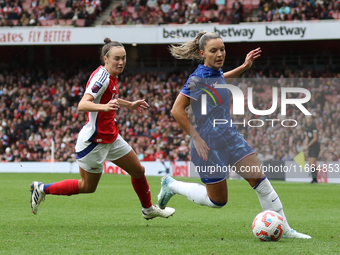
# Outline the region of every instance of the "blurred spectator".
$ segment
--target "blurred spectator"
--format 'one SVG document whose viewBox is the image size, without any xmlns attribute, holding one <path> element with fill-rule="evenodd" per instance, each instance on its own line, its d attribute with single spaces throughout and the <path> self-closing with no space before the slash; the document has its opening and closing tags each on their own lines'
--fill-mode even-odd
<svg viewBox="0 0 340 255">
<path fill-rule="evenodd" d="M 243 22 L 243 8 L 242 4 L 239 0 L 235 0 L 235 1 L 232 6 L 233 12 L 234 12 L 233 15 L 234 18 L 233 23 L 235 24 L 239 24 L 237 23 Z"/>
<path fill-rule="evenodd" d="M 9 18 L 7 19 L 15 19 L 15 20 L 19 19 L 20 15 L 21 17 L 22 10 L 20 6 L 19 7 L 18 2 L 15 2 L 12 10 L 13 10 L 12 14 L 12 18 L 7 17 Z"/>
<path fill-rule="evenodd" d="M 5 153 L 4 158 L 5 162 L 10 162 L 14 161 L 14 157 L 10 148 L 8 146 L 5 151 Z"/>
<path fill-rule="evenodd" d="M 161 10 L 165 13 L 169 13 L 169 12 L 171 9 L 170 5 L 168 4 L 167 0 L 163 0 L 163 3 L 161 5 Z"/>
<path fill-rule="evenodd" d="M 211 10 L 209 17 L 209 21 L 208 19 L 209 23 L 214 23 L 219 22 L 219 19 L 216 17 L 214 12 L 212 11 Z"/>
<path fill-rule="evenodd" d="M 289 2 L 288 6 L 291 8 L 297 8 L 299 4 L 298 0 L 293 0 Z"/>
<path fill-rule="evenodd" d="M 157 6 L 158 8 L 158 1 L 156 0 L 147 0 L 147 6 L 151 9 L 149 10 L 154 11 Z"/>
<path fill-rule="evenodd" d="M 188 159 L 189 154 L 189 150 L 187 144 L 184 140 L 182 140 L 179 147 L 177 148 L 178 152 L 178 160 L 183 161 L 187 161 Z"/>
<path fill-rule="evenodd" d="M 61 10 L 59 6 L 56 6 L 55 11 L 53 15 L 53 19 L 57 19 L 59 20 L 64 18 L 64 15 Z"/>
<path fill-rule="evenodd" d="M 24 26 L 28 26 L 30 22 L 29 18 L 28 18 L 26 13 L 23 13 L 21 18 L 20 21 L 21 25 Z"/>
<path fill-rule="evenodd" d="M 207 18 L 203 12 L 201 12 L 200 16 L 197 18 L 199 23 L 208 23 L 209 20 L 208 17 Z"/>
<path fill-rule="evenodd" d="M 133 18 L 131 17 L 130 16 L 126 24 L 129 25 L 135 25 L 136 24 Z"/>
<path fill-rule="evenodd" d="M 114 18 L 114 24 L 116 25 L 120 25 L 124 24 L 124 20 L 122 14 L 122 12 L 117 12 Z"/>
<path fill-rule="evenodd" d="M 278 11 L 280 15 L 284 14 L 286 15 L 290 14 L 290 7 L 284 2 L 283 1 L 281 8 L 278 9 Z"/>
</svg>

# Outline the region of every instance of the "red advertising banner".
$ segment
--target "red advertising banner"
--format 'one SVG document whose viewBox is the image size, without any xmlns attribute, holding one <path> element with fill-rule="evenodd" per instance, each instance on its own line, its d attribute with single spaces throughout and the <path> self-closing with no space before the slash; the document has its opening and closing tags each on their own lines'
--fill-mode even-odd
<svg viewBox="0 0 340 255">
<path fill-rule="evenodd" d="M 172 175 L 175 176 L 184 177 L 188 177 L 189 175 L 189 162 L 185 161 L 173 161 L 172 164 Z"/>
</svg>

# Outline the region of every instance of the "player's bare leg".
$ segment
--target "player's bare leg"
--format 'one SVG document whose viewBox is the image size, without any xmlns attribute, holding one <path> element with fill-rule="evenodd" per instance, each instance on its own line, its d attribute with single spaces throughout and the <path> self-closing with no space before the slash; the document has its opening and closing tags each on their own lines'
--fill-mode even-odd
<svg viewBox="0 0 340 255">
<path fill-rule="evenodd" d="M 135 191 L 138 196 L 143 208 L 142 209 L 142 214 L 145 219 L 151 219 L 155 217 L 160 217 L 167 218 L 175 213 L 175 209 L 169 207 L 162 209 L 157 206 L 153 206 L 151 200 L 151 195 L 149 187 L 147 180 L 145 176 L 145 169 L 141 164 L 137 156 L 132 149 L 129 153 L 117 160 L 113 161 L 113 163 L 120 167 L 128 173 L 131 177 L 131 182 Z"/>
<path fill-rule="evenodd" d="M 79 170 L 81 177 L 81 178 L 78 183 L 79 193 L 91 193 L 95 192 L 96 189 L 100 180 L 102 173 L 91 173 L 86 171 L 80 167 L 79 166 Z"/>
<path fill-rule="evenodd" d="M 210 184 L 206 184 L 207 194 L 210 199 L 216 203 L 221 204 L 226 204 L 228 201 L 228 191 L 227 182 L 225 178 L 223 181 L 216 183 Z"/>
<path fill-rule="evenodd" d="M 79 167 L 79 171 L 81 176 L 81 180 L 70 179 L 59 182 L 52 183 L 48 184 L 44 184 L 36 181 L 31 183 L 31 206 L 33 214 L 37 214 L 39 205 L 45 198 L 46 194 L 59 195 L 68 195 L 68 196 L 77 194 L 82 193 L 91 193 L 95 192 L 101 177 L 101 173 L 90 173 Z"/>
</svg>

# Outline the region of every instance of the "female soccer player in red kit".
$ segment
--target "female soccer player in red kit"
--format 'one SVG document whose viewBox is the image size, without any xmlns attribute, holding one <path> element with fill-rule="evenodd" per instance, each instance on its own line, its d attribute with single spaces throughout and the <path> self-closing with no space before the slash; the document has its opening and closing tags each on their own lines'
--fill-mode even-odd
<svg viewBox="0 0 340 255">
<path fill-rule="evenodd" d="M 131 102 L 118 98 L 118 75 L 123 72 L 126 62 L 126 53 L 123 45 L 106 37 L 105 43 L 101 51 L 101 59 L 104 65 L 99 66 L 91 75 L 88 81 L 84 95 L 79 103 L 78 108 L 79 111 L 85 111 L 87 116 L 87 122 L 79 133 L 76 146 L 77 160 L 81 177 L 80 180 L 71 179 L 49 184 L 45 184 L 35 181 L 31 184 L 31 206 L 33 214 L 37 214 L 39 203 L 45 199 L 46 194 L 61 195 L 72 195 L 82 193 L 93 193 L 96 189 L 100 179 L 103 169 L 103 164 L 105 160 L 109 160 L 130 174 L 133 187 L 139 198 L 142 205 L 142 214 L 145 219 L 151 219 L 155 217 L 162 217 L 166 218 L 174 214 L 175 209 L 169 207 L 162 209 L 157 206 L 153 206 L 151 202 L 151 196 L 148 183 L 144 174 L 145 170 L 135 153 L 130 146 L 119 134 L 118 125 L 115 119 L 115 111 L 122 107 L 140 111 L 150 106 L 143 100 L 139 100 Z"/>
</svg>

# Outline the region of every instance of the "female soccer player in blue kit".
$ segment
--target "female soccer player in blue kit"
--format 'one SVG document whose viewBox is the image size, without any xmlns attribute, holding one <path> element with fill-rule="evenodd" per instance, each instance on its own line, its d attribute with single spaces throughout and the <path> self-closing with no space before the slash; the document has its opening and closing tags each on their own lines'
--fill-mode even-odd
<svg viewBox="0 0 340 255">
<path fill-rule="evenodd" d="M 206 185 L 178 181 L 169 176 L 162 177 L 161 190 L 158 196 L 158 203 L 161 208 L 165 208 L 171 197 L 177 194 L 183 195 L 195 203 L 215 208 L 222 208 L 228 202 L 228 191 L 226 179 L 227 171 L 207 171 L 208 167 L 214 166 L 227 167 L 232 166 L 253 188 L 257 194 L 263 210 L 273 210 L 283 216 L 285 224 L 284 237 L 310 239 L 309 235 L 302 234 L 290 228 L 286 219 L 280 199 L 262 170 L 260 162 L 252 149 L 239 133 L 234 125 L 230 125 L 229 93 L 227 89 L 215 88 L 215 84 L 226 84 L 224 78 L 236 78 L 243 72 L 251 67 L 254 60 L 260 57 L 261 49 L 259 48 L 249 52 L 243 65 L 231 71 L 223 73 L 222 69 L 226 54 L 225 46 L 220 36 L 213 32 L 200 32 L 195 39 L 177 46 L 170 46 L 170 52 L 177 59 L 195 59 L 202 60 L 204 64 L 200 64 L 195 71 L 191 74 L 176 100 L 171 111 L 176 120 L 186 133 L 192 136 L 191 155 L 193 164 L 200 169 L 199 173 L 202 181 Z M 196 121 L 196 128 L 192 128 L 185 110 L 190 104 Z M 218 95 L 216 101 L 205 95 L 206 114 L 202 114 L 202 100 L 204 94 Z M 213 126 L 213 119 L 221 119 L 228 120 L 228 124 Z M 258 169 L 257 171 L 245 172 L 239 170 L 250 169 Z"/>
</svg>

